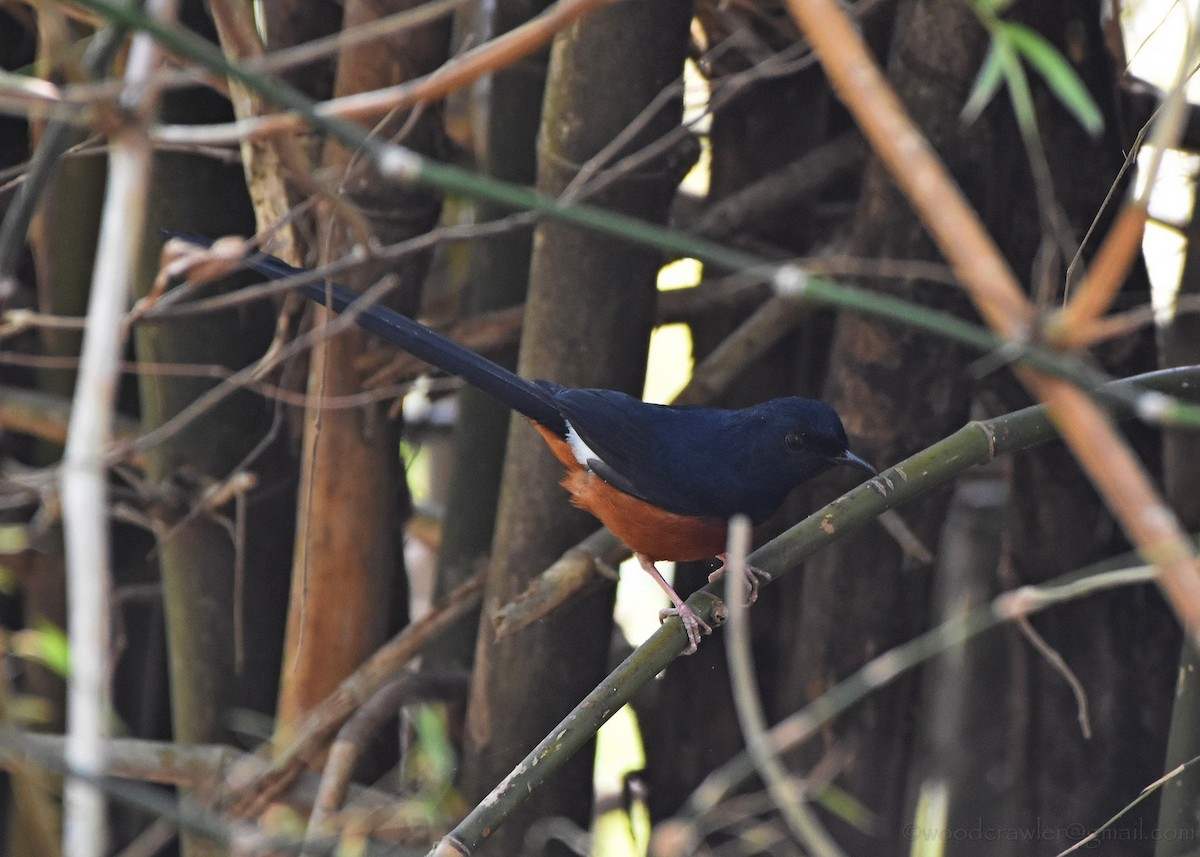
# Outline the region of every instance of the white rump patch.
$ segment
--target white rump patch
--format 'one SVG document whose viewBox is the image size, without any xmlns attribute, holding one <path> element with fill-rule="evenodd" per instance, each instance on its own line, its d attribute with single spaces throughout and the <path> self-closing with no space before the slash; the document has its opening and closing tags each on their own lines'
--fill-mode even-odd
<svg viewBox="0 0 1200 857">
<path fill-rule="evenodd" d="M 601 457 L 594 452 L 582 439 L 568 421 L 566 440 L 571 449 L 576 460 L 586 469 L 591 469 L 588 461 L 593 460 L 602 461 Z"/>
</svg>

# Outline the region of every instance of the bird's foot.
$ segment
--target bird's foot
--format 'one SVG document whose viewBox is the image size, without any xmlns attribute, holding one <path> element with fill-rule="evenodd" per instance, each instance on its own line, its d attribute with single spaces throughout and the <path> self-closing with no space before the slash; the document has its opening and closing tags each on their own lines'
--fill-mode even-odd
<svg viewBox="0 0 1200 857">
<path fill-rule="evenodd" d="M 688 655 L 696 652 L 702 635 L 712 634 L 712 628 L 691 608 L 683 600 L 664 579 L 651 558 L 638 552 L 635 557 L 641 566 L 655 581 L 675 606 L 659 612 L 660 623 L 672 616 L 678 616 L 683 624 L 689 643 L 683 654 Z"/>
<path fill-rule="evenodd" d="M 747 564 L 745 568 L 744 577 L 749 589 L 747 600 L 747 605 L 756 603 L 761 583 L 770 583 L 771 577 L 769 573 L 755 566 Z M 718 556 L 723 564 L 708 576 L 709 582 L 714 582 L 725 574 L 728 567 L 728 560 L 727 555 L 723 554 Z"/>
<path fill-rule="evenodd" d="M 659 611 L 660 623 L 672 616 L 678 616 L 683 624 L 689 641 L 688 647 L 684 650 L 683 655 L 689 655 L 695 653 L 702 636 L 712 634 L 712 628 L 692 609 L 685 602 L 676 607 L 669 608 Z"/>
</svg>

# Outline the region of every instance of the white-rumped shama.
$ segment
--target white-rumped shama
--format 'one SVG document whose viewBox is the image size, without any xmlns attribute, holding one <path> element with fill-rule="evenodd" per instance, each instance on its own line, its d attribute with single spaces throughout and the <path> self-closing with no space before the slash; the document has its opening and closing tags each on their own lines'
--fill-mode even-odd
<svg viewBox="0 0 1200 857">
<path fill-rule="evenodd" d="M 867 462 L 847 450 L 847 436 L 837 413 L 823 402 L 799 397 L 779 398 L 741 409 L 649 404 L 611 389 L 570 389 L 545 380 L 529 381 L 385 306 L 355 307 L 357 324 L 446 373 L 455 375 L 530 419 L 567 472 L 562 483 L 575 505 L 593 514 L 633 551 L 637 560 L 675 604 L 659 616 L 679 615 L 689 639 L 688 653 L 695 651 L 701 635 L 712 631 L 659 574 L 655 561 L 690 561 L 724 556 L 729 518 L 743 513 L 757 524 L 773 513 L 794 487 L 841 463 L 876 472 Z M 335 283 L 319 282 L 298 286 L 305 296 L 341 314 L 360 296 Z M 306 273 L 272 256 L 251 252 L 244 262 L 274 280 Z M 213 242 L 200 236 L 173 232 L 168 234 L 205 248 Z M 756 596 L 760 570 L 750 569 L 751 601 Z"/>
</svg>

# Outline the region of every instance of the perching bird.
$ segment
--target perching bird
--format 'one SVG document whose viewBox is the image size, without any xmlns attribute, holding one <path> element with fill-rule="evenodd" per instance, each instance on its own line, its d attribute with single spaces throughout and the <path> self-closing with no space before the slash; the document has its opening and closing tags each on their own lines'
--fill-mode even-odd
<svg viewBox="0 0 1200 857">
<path fill-rule="evenodd" d="M 690 561 L 724 556 L 728 519 L 742 513 L 757 524 L 775 512 L 794 487 L 841 463 L 876 472 L 867 462 L 850 452 L 845 431 L 836 411 L 819 401 L 798 397 L 779 398 L 742 409 L 655 405 L 609 389 L 568 389 L 552 382 L 527 380 L 414 321 L 380 305 L 357 307 L 357 324 L 441 370 L 463 379 L 531 420 L 567 473 L 562 483 L 575 505 L 592 513 L 633 551 L 638 562 L 665 592 L 675 606 L 660 613 L 660 619 L 678 614 L 688 635 L 690 654 L 710 629 L 661 576 L 655 561 Z M 359 297 L 344 286 L 321 282 L 298 287 L 307 297 L 342 313 Z M 305 273 L 275 257 L 248 253 L 245 263 L 274 280 Z M 212 242 L 199 236 L 169 233 L 188 242 L 206 247 Z M 756 594 L 758 569 L 750 569 L 751 601 Z"/>
</svg>

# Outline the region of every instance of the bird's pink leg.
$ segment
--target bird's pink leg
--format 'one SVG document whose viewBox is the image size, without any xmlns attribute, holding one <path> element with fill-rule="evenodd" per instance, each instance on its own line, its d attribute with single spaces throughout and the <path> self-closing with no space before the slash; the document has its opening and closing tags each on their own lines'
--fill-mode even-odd
<svg viewBox="0 0 1200 857">
<path fill-rule="evenodd" d="M 706 623 L 692 610 L 666 581 L 656 567 L 655 563 L 647 556 L 639 553 L 634 555 L 639 564 L 655 581 L 663 590 L 675 606 L 659 612 L 660 622 L 673 615 L 678 616 L 683 624 L 690 644 L 683 654 L 691 654 L 696 651 L 702 635 L 712 634 L 712 628 Z"/>
<path fill-rule="evenodd" d="M 770 574 L 752 565 L 747 564 L 745 568 L 745 578 L 749 588 L 747 604 L 752 604 L 756 602 L 761 582 L 765 583 L 771 580 Z M 726 554 L 721 554 L 717 557 L 723 564 L 709 575 L 708 579 L 711 583 L 723 576 L 726 570 L 728 561 Z"/>
</svg>

